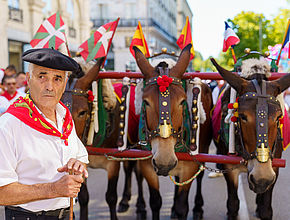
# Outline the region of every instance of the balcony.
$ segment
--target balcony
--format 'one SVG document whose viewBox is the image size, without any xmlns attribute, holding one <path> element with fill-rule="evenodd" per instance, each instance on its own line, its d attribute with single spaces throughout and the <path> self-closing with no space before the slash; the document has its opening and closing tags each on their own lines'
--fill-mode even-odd
<svg viewBox="0 0 290 220">
<path fill-rule="evenodd" d="M 23 12 L 22 10 L 17 8 L 9 7 L 9 20 L 15 21 L 21 23 L 23 23 Z"/>
<path fill-rule="evenodd" d="M 141 24 L 146 25 L 153 27 L 157 29 L 167 37 L 169 41 L 173 42 L 175 43 L 177 39 L 176 38 L 176 37 L 167 32 L 155 19 L 151 18 L 147 19 L 120 19 L 118 25 L 118 27 L 137 27 L 138 23 L 139 20 Z M 105 24 L 114 21 L 111 19 L 92 19 L 93 24 L 93 28 L 97 28 L 96 29 Z"/>
</svg>

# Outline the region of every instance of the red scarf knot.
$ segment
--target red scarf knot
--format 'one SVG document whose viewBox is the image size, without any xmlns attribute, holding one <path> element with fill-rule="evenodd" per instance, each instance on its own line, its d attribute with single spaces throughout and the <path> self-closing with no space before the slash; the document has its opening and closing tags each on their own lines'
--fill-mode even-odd
<svg viewBox="0 0 290 220">
<path fill-rule="evenodd" d="M 160 75 L 157 79 L 157 83 L 159 86 L 159 91 L 161 92 L 165 92 L 171 83 L 172 83 L 173 79 L 167 76 L 168 75 L 164 75 L 161 77 Z"/>
</svg>

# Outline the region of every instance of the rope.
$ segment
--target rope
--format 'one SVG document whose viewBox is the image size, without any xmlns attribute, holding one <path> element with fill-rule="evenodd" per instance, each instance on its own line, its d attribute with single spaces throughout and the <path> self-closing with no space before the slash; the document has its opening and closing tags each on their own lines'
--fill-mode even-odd
<svg viewBox="0 0 290 220">
<path fill-rule="evenodd" d="M 189 179 L 183 182 L 179 183 L 175 181 L 171 175 L 169 175 L 170 180 L 176 185 L 178 186 L 182 186 L 187 184 L 194 180 L 205 168 L 203 165 L 200 165 L 199 168 L 199 170 Z"/>
<path fill-rule="evenodd" d="M 122 158 L 111 156 L 105 154 L 105 155 L 107 159 L 108 160 L 123 161 L 133 161 L 146 160 L 151 158 L 153 156 L 151 155 L 144 157 L 137 157 L 133 158 L 123 157 Z"/>
</svg>

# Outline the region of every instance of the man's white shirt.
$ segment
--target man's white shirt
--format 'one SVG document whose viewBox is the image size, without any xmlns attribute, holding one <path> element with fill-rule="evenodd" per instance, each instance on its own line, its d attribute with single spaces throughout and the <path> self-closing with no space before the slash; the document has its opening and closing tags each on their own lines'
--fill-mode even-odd
<svg viewBox="0 0 290 220">
<path fill-rule="evenodd" d="M 0 96 L 0 114 L 5 112 L 12 103 L 21 96 L 24 97 L 26 96 L 26 94 L 21 92 L 17 92 L 16 96 L 12 99 L 10 101 L 5 97 L 4 96 Z"/>
<path fill-rule="evenodd" d="M 14 182 L 18 182 L 22 184 L 32 185 L 33 184 L 55 182 L 68 173 L 58 173 L 57 168 L 64 166 L 70 158 L 75 158 L 84 163 L 88 163 L 88 155 L 84 146 L 77 136 L 74 126 L 68 140 L 68 146 L 65 145 L 63 140 L 58 137 L 44 134 L 34 129 L 22 122 L 11 114 L 7 113 L 0 117 L 0 138 L 1 142 L 0 151 L 0 187 Z M 41 200 L 24 204 L 16 205 L 31 211 L 52 210 L 69 207 L 69 198 L 62 197 L 53 199 Z M 64 117 L 66 112 L 64 107 L 58 104 L 56 110 L 57 126 L 51 121 L 46 119 L 61 132 Z"/>
</svg>

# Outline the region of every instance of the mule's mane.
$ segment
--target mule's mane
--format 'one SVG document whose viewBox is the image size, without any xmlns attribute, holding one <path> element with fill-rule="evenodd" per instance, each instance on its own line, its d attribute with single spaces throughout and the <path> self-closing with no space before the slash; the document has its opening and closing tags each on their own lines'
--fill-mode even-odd
<svg viewBox="0 0 290 220">
<path fill-rule="evenodd" d="M 241 69 L 242 67 L 241 75 L 240 75 L 241 77 L 249 79 L 252 76 L 256 74 L 260 75 L 264 75 L 267 78 L 271 76 L 270 69 L 271 68 L 266 59 L 262 57 L 260 57 L 260 59 L 253 58 L 249 59 L 243 61 L 242 64 Z"/>
</svg>

